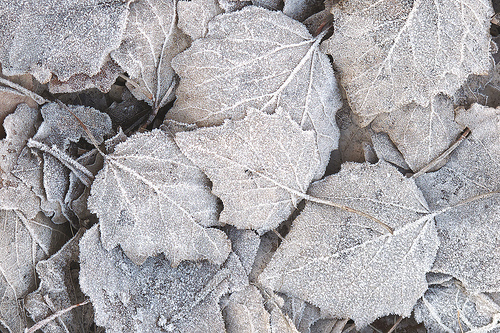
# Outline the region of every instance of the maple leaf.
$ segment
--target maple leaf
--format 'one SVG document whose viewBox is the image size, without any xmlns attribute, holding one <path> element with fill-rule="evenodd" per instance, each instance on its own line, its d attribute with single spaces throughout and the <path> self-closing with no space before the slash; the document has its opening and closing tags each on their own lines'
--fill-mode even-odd
<svg viewBox="0 0 500 333">
<path fill-rule="evenodd" d="M 296 193 L 305 193 L 319 166 L 319 156 L 313 131 L 304 131 L 287 115 L 279 111 L 271 116 L 254 109 L 249 111 L 245 120 L 235 121 L 227 120 L 222 126 L 198 129 L 194 131 L 177 133 L 175 140 L 184 154 L 205 172 L 213 183 L 212 192 L 221 198 L 225 207 L 220 215 L 220 221 L 241 228 L 254 229 L 261 233 L 274 228 L 289 216 L 300 198 Z"/>
<path fill-rule="evenodd" d="M 91 76 L 96 75 L 99 71 L 109 53 L 119 47 L 125 27 L 128 14 L 129 0 L 70 0 L 55 3 L 49 0 L 33 2 L 27 2 L 23 0 L 1 2 L 0 7 L 0 19 L 3 23 L 3 27 L 0 31 L 0 61 L 3 73 L 7 75 L 17 75 L 29 72 L 40 82 L 45 83 L 49 81 L 53 73 L 62 81 L 67 81 L 71 76 L 81 73 Z"/>
<path fill-rule="evenodd" d="M 169 88 L 174 85 L 174 78 L 175 74 L 171 66 L 171 59 L 188 46 L 188 39 L 176 26 L 177 16 L 175 0 L 139 0 L 132 3 L 130 7 L 130 14 L 127 27 L 122 43 L 119 48 L 111 53 L 111 57 L 127 72 L 141 89 L 136 89 L 129 85 L 131 91 L 138 100 L 146 100 L 156 111 L 174 98 L 172 92 Z"/>
<path fill-rule="evenodd" d="M 93 184 L 88 202 L 89 209 L 99 217 L 104 247 L 109 251 L 119 244 L 127 255 L 137 264 L 143 263 L 149 257 L 163 252 L 173 265 L 177 265 L 184 260 L 197 260 L 206 259 L 219 264 L 225 261 L 230 250 L 230 245 L 226 236 L 222 231 L 208 227 L 217 225 L 217 203 L 208 186 L 208 181 L 201 171 L 182 154 L 169 136 L 159 129 L 148 133 L 134 135 L 124 142 L 116 146 L 113 153 L 105 156 L 104 168 L 100 171 Z"/>
<path fill-rule="evenodd" d="M 322 166 L 314 178 L 320 178 L 323 174 L 330 157 L 331 151 L 337 147 L 338 131 L 335 121 L 335 113 L 342 105 L 334 74 L 327 56 L 317 49 L 322 38 L 313 38 L 302 24 L 279 12 L 272 12 L 261 8 L 250 6 L 238 12 L 216 16 L 210 23 L 207 37 L 195 40 L 191 47 L 173 59 L 172 66 L 182 79 L 176 91 L 177 98 L 172 109 L 168 112 L 166 118 L 187 123 L 195 123 L 199 126 L 212 126 L 222 124 L 225 119 L 241 120 L 250 108 L 255 108 L 268 113 L 273 113 L 280 107 L 287 113 L 305 130 L 315 130 L 317 138 Z"/>
<path fill-rule="evenodd" d="M 391 166 L 380 161 L 377 165 L 345 163 L 339 173 L 312 184 L 309 191 L 310 195 L 344 204 L 367 213 L 394 228 L 394 234 L 388 234 L 380 225 L 365 217 L 315 202 L 307 202 L 303 211 L 296 219 L 290 232 L 258 279 L 263 286 L 308 301 L 330 315 L 339 318 L 353 318 L 357 327 L 364 327 L 382 315 L 393 314 L 409 316 L 415 303 L 427 289 L 425 275 L 431 268 L 439 243 L 433 219 L 421 194 L 412 180 L 406 179 Z"/>
<path fill-rule="evenodd" d="M 452 154 L 447 164 L 436 172 L 424 174 L 415 181 L 434 210 L 443 212 L 436 216 L 436 223 L 441 243 L 434 265 L 433 271 L 449 274 L 460 280 L 470 292 L 489 291 L 500 291 L 500 276 L 497 269 L 500 264 L 500 257 L 497 250 L 497 240 L 499 236 L 497 225 L 500 218 L 500 179 L 497 168 L 500 162 L 500 110 L 474 104 L 469 110 L 461 110 L 456 117 L 457 122 L 471 129 L 471 135 Z"/>
<path fill-rule="evenodd" d="M 168 260 L 161 256 L 149 258 L 140 267 L 131 262 L 119 247 L 107 251 L 101 241 L 99 226 L 96 225 L 85 233 L 80 243 L 80 285 L 85 294 L 89 296 L 96 311 L 95 316 L 96 325 L 104 326 L 109 332 L 225 332 L 218 300 L 227 288 L 227 278 L 230 272 L 206 261 L 196 262 L 185 261 L 174 268 Z"/>
<path fill-rule="evenodd" d="M 348 0 L 332 8 L 334 18 L 334 34 L 328 41 L 326 46 L 340 72 L 341 82 L 345 89 L 354 112 L 363 118 L 363 125 L 368 125 L 373 118 L 380 113 L 391 112 L 400 107 L 414 102 L 424 107 L 428 106 L 434 96 L 441 93 L 452 96 L 470 74 L 486 74 L 491 67 L 490 56 L 490 19 L 493 13 L 490 0 L 446 0 L 442 1 L 422 0 L 415 1 L 391 0 Z"/>
</svg>

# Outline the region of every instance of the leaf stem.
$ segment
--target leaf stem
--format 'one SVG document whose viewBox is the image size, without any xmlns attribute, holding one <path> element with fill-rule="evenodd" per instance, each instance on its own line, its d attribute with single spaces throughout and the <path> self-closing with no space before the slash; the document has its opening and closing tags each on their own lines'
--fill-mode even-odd
<svg viewBox="0 0 500 333">
<path fill-rule="evenodd" d="M 31 98 L 32 99 L 39 105 L 46 104 L 44 103 L 50 102 L 49 101 L 37 94 L 22 86 L 4 78 L 0 77 L 0 83 L 10 87 L 18 91 L 26 96 Z"/>
<path fill-rule="evenodd" d="M 30 328 L 29 329 L 25 329 L 25 333 L 33 333 L 40 329 L 50 322 L 51 321 L 61 316 L 75 308 L 89 303 L 89 300 L 86 300 L 82 302 L 74 305 L 72 305 L 69 307 L 56 312 L 48 317 L 39 322 Z"/>
</svg>

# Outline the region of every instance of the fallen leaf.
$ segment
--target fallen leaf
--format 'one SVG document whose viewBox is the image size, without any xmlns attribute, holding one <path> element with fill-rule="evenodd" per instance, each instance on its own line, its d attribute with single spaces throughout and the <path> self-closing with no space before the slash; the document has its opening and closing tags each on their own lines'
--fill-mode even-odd
<svg viewBox="0 0 500 333">
<path fill-rule="evenodd" d="M 305 193 L 319 166 L 319 156 L 313 131 L 304 131 L 287 115 L 279 111 L 271 116 L 254 109 L 249 111 L 245 120 L 235 121 L 228 120 L 220 127 L 201 128 L 194 131 L 177 133 L 175 140 L 184 154 L 205 172 L 213 183 L 212 192 L 223 200 L 224 208 L 218 219 L 223 223 L 233 225 L 241 229 L 255 229 L 261 234 L 276 227 L 283 221 L 287 219 L 300 199 L 296 193 Z"/>
<path fill-rule="evenodd" d="M 341 171 L 311 185 L 309 192 L 312 196 L 337 202 L 362 211 L 392 227 L 394 231 L 392 235 L 371 219 L 336 208 L 308 201 L 304 209 L 294 222 L 290 232 L 258 279 L 263 286 L 309 302 L 331 316 L 338 318 L 352 318 L 358 328 L 362 328 L 381 316 L 392 314 L 409 316 L 415 303 L 427 289 L 425 275 L 431 268 L 439 243 L 433 219 L 421 194 L 412 180 L 406 179 L 391 166 L 382 161 L 375 165 L 348 163 L 343 165 Z"/>
<path fill-rule="evenodd" d="M 23 0 L 17 0 L 0 3 L 0 19 L 3 23 L 3 27 L 0 32 L 0 61 L 4 75 L 17 75 L 30 72 L 40 83 L 48 83 L 53 73 L 62 81 L 68 81 L 72 75 L 81 73 L 91 76 L 96 75 L 100 70 L 110 52 L 119 47 L 125 27 L 128 14 L 129 0 L 70 0 L 62 2 L 55 2 L 48 0 L 33 2 L 27 2 Z"/>
<path fill-rule="evenodd" d="M 398 147 L 410 169 L 415 172 L 419 171 L 446 150 L 459 136 L 462 129 L 454 120 L 454 111 L 453 104 L 450 98 L 441 95 L 434 98 L 430 104 L 426 107 L 412 104 L 399 108 L 391 113 L 379 115 L 372 123 L 372 129 L 378 132 L 383 132 L 388 133 L 393 143 Z M 446 159 L 444 159 L 441 164 L 435 165 L 434 171 L 446 163 Z"/>
<path fill-rule="evenodd" d="M 346 90 L 353 112 L 363 118 L 362 125 L 368 125 L 379 113 L 390 112 L 413 102 L 424 107 L 428 106 L 436 94 L 442 93 L 452 96 L 461 86 L 470 74 L 486 74 L 490 69 L 490 19 L 493 13 L 490 1 L 446 0 L 436 2 L 431 0 L 410 1 L 396 0 L 369 1 L 349 0 L 340 3 L 332 9 L 334 19 L 334 33 L 327 43 L 327 49 L 340 73 L 342 84 Z"/>
<path fill-rule="evenodd" d="M 220 8 L 217 0 L 192 0 L 190 1 L 179 1 L 177 5 L 178 7 L 178 26 L 186 35 L 190 36 L 193 41 L 201 37 L 205 37 L 208 31 L 208 22 L 224 11 Z"/>
<path fill-rule="evenodd" d="M 99 227 L 97 224 L 85 233 L 80 243 L 80 285 L 84 293 L 89 296 L 95 309 L 95 321 L 97 325 L 104 326 L 108 332 L 225 332 L 222 316 L 218 300 L 227 288 L 226 280 L 230 272 L 206 261 L 196 262 L 184 262 L 173 268 L 170 262 L 162 256 L 149 258 L 140 267 L 131 262 L 119 247 L 107 251 L 101 242 Z"/>
<path fill-rule="evenodd" d="M 46 260 L 39 261 L 36 265 L 36 271 L 41 281 L 37 290 L 26 296 L 24 305 L 31 317 L 35 322 L 39 322 L 57 311 L 65 309 L 72 305 L 84 301 L 84 296 L 80 289 L 78 281 L 78 269 L 74 269 L 74 265 L 79 263 L 79 242 L 85 230 L 81 228 L 78 233 L 72 238 L 56 253 Z M 50 322 L 41 329 L 46 333 L 57 333 L 76 332 L 85 333 L 90 332 L 94 323 L 93 318 L 93 308 L 87 305 L 75 309 L 60 316 L 57 319 Z"/>
<path fill-rule="evenodd" d="M 317 49 L 322 38 L 313 38 L 302 24 L 279 12 L 273 12 L 257 7 L 250 6 L 234 13 L 216 16 L 209 24 L 209 31 L 206 37 L 194 41 L 191 47 L 173 59 L 172 66 L 182 79 L 176 91 L 177 98 L 172 109 L 167 114 L 166 118 L 187 123 L 195 123 L 199 126 L 212 126 L 222 124 L 225 119 L 239 120 L 244 118 L 249 108 L 255 108 L 268 113 L 273 113 L 280 107 L 287 113 L 305 130 L 315 130 L 322 164 L 315 178 L 321 178 L 328 163 L 331 151 L 336 148 L 339 134 L 335 121 L 335 112 L 341 107 L 341 99 L 334 74 L 327 56 Z"/>
<path fill-rule="evenodd" d="M 469 110 L 462 110 L 456 117 L 457 122 L 471 129 L 471 134 L 452 154 L 447 164 L 438 171 L 425 174 L 415 180 L 430 204 L 431 209 L 442 212 L 436 216 L 436 224 L 441 243 L 434 265 L 433 271 L 449 274 L 460 280 L 470 292 L 489 291 L 500 291 L 500 276 L 497 269 L 500 264 L 500 255 L 497 250 L 497 240 L 500 236 L 497 226 L 500 219 L 500 179 L 497 168 L 500 162 L 500 110 L 474 104 Z"/>
<path fill-rule="evenodd" d="M 321 11 L 321 10 L 324 5 L 324 0 L 285 0 L 284 2 L 283 13 L 292 18 L 298 21 L 302 22 L 310 16 L 317 12 Z"/>
<path fill-rule="evenodd" d="M 111 57 L 124 69 L 140 88 L 130 90 L 138 100 L 144 100 L 156 110 L 160 108 L 173 99 L 173 92 L 168 90 L 174 83 L 175 74 L 171 66 L 171 59 L 188 46 L 188 39 L 176 26 L 177 17 L 175 0 L 137 0 L 130 5 L 130 15 L 123 40 L 119 48 L 111 53 Z"/>
<path fill-rule="evenodd" d="M 160 130 L 155 130 L 149 133 L 136 134 L 123 143 L 116 146 L 113 153 L 106 156 L 103 169 L 99 173 L 92 186 L 88 204 L 89 209 L 99 217 L 103 244 L 108 251 L 120 245 L 129 258 L 137 264 L 143 263 L 148 257 L 164 252 L 166 257 L 175 266 L 184 260 L 197 260 L 206 259 L 218 264 L 224 262 L 230 252 L 230 245 L 226 236 L 222 231 L 208 227 L 218 225 L 216 197 L 211 194 L 207 177 L 183 155 L 169 136 Z"/>
</svg>

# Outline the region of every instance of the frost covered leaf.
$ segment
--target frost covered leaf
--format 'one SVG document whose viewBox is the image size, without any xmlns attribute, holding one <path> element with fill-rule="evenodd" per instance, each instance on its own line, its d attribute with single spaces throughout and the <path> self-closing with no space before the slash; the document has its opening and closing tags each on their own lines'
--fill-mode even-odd
<svg viewBox="0 0 500 333">
<path fill-rule="evenodd" d="M 490 0 L 446 0 L 442 1 L 422 0 L 418 1 L 390 0 L 349 0 L 341 3 L 331 10 L 335 18 L 334 25 L 335 32 L 327 44 L 328 51 L 333 57 L 333 61 L 340 70 L 342 84 L 345 88 L 354 112 L 363 118 L 365 126 L 376 116 L 381 113 L 394 111 L 400 107 L 413 102 L 427 107 L 432 98 L 440 92 L 452 96 L 470 74 L 485 74 L 491 68 L 490 53 L 490 19 L 493 14 Z"/>
<path fill-rule="evenodd" d="M 223 12 L 219 5 L 217 0 L 193 0 L 189 1 L 178 1 L 178 12 L 179 20 L 178 25 L 180 29 L 194 40 L 205 36 L 208 31 L 208 22 L 214 17 Z"/>
<path fill-rule="evenodd" d="M 30 294 L 25 299 L 25 307 L 34 321 L 39 322 L 57 311 L 65 309 L 84 300 L 84 296 L 80 289 L 78 281 L 78 269 L 73 268 L 74 264 L 79 262 L 79 242 L 85 229 L 80 229 L 80 231 L 57 252 L 48 259 L 38 262 L 36 266 L 36 270 L 41 282 L 37 290 Z M 75 309 L 60 316 L 58 320 L 53 320 L 43 327 L 44 333 L 66 333 L 64 332 L 85 333 L 90 332 L 93 324 L 93 309 L 88 305 Z"/>
<path fill-rule="evenodd" d="M 471 129 L 471 134 L 452 154 L 448 163 L 437 172 L 426 174 L 416 179 L 417 184 L 430 204 L 432 209 L 443 209 L 444 212 L 435 217 L 441 244 L 434 264 L 433 271 L 449 274 L 460 280 L 471 292 L 486 291 L 500 291 L 500 275 L 498 269 L 500 262 L 500 255 L 497 251 L 498 247 L 500 212 L 500 175 L 497 168 L 500 163 L 500 110 L 474 104 L 469 110 L 459 113 L 456 118 L 457 122 Z"/>
<path fill-rule="evenodd" d="M 122 43 L 119 48 L 111 53 L 112 58 L 119 64 L 140 87 L 140 94 L 138 89 L 131 89 L 137 99 L 144 100 L 157 109 L 163 106 L 172 99 L 173 95 L 169 89 L 174 83 L 174 72 L 171 66 L 171 59 L 188 46 L 188 39 L 176 26 L 176 0 L 137 0 L 130 5 L 130 14 L 126 31 Z"/>
<path fill-rule="evenodd" d="M 105 93 L 109 92 L 117 77 L 124 71 L 115 62 L 110 59 L 108 59 L 101 68 L 99 72 L 93 76 L 89 76 L 85 74 L 76 74 L 74 75 L 66 81 L 61 81 L 54 76 L 49 83 L 49 90 L 51 94 L 62 93 L 68 93 L 80 91 L 93 88 L 96 88 Z"/>
<path fill-rule="evenodd" d="M 239 258 L 248 276 L 252 269 L 259 247 L 261 240 L 259 236 L 252 230 L 248 230 L 232 228 L 228 231 L 228 236 L 231 241 L 232 245 L 232 250 Z"/>
<path fill-rule="evenodd" d="M 119 247 L 107 251 L 101 242 L 99 229 L 97 225 L 85 233 L 80 243 L 80 285 L 85 294 L 89 296 L 95 309 L 95 323 L 106 328 L 107 332 L 205 332 L 225 332 L 218 300 L 227 287 L 225 280 L 227 271 L 205 261 L 197 262 L 184 262 L 175 268 L 162 256 L 147 259 L 141 266 L 137 266 L 126 257 Z"/>
<path fill-rule="evenodd" d="M 230 249 L 230 244 L 225 234 L 221 231 L 210 227 L 218 224 L 216 197 L 211 194 L 207 179 L 200 170 L 181 153 L 171 138 L 158 129 L 146 134 L 138 134 L 115 147 L 115 152 L 106 156 L 104 166 L 94 181 L 88 203 L 89 209 L 97 215 L 100 221 L 103 243 L 105 248 L 110 250 L 119 244 L 133 262 L 139 264 L 145 261 L 147 257 L 163 252 L 173 265 L 177 265 L 184 260 L 196 260 L 207 259 L 220 265 L 226 259 Z"/>
<path fill-rule="evenodd" d="M 281 295 L 285 301 L 282 309 L 285 314 L 291 319 L 298 331 L 303 332 L 311 332 L 311 327 L 315 322 L 321 318 L 320 309 L 298 298 L 291 296 Z"/>
<path fill-rule="evenodd" d="M 62 230 L 41 213 L 32 219 L 28 219 L 23 213 L 17 210 L 0 210 L 0 221 L 1 225 L 0 232 L 0 293 L 1 297 L 0 308 L 0 323 L 13 333 L 24 333 L 25 324 L 24 311 L 18 301 L 23 298 L 29 293 L 35 290 L 35 265 L 41 260 L 45 259 L 58 250 L 58 247 L 64 243 L 66 237 Z"/>
<path fill-rule="evenodd" d="M 438 240 L 432 216 L 428 214 L 427 204 L 412 180 L 406 179 L 387 163 L 382 161 L 375 165 L 349 163 L 344 165 L 339 173 L 312 184 L 309 193 L 315 197 L 337 202 L 362 211 L 386 223 L 394 229 L 394 234 L 390 234 L 373 220 L 335 208 L 307 201 L 305 208 L 294 222 L 291 230 L 258 280 L 266 287 L 308 301 L 330 315 L 339 318 L 353 318 L 357 327 L 365 326 L 383 315 L 394 314 L 409 316 L 416 301 L 428 289 L 425 275 L 431 268 L 438 246 Z"/>
<path fill-rule="evenodd" d="M 213 183 L 212 192 L 223 200 L 224 208 L 219 219 L 224 223 L 233 225 L 241 229 L 254 229 L 261 233 L 274 228 L 289 217 L 294 207 L 301 198 L 296 193 L 305 193 L 320 164 L 314 133 L 310 131 L 304 131 L 287 115 L 280 112 L 270 115 L 251 108 L 244 120 L 237 121 L 227 120 L 222 126 L 198 129 L 194 131 L 177 133 L 175 140 L 184 154 L 205 172 Z"/>
<path fill-rule="evenodd" d="M 4 124 L 4 119 L 15 111 L 17 106 L 25 102 L 30 107 L 35 108 L 37 107 L 37 103 L 29 97 L 28 97 L 13 89 L 5 87 L 0 86 L 0 124 Z M 4 129 L 0 127 L 0 136 L 4 138 L 5 134 Z"/>
<path fill-rule="evenodd" d="M 376 131 L 388 133 L 391 139 L 401 152 L 410 168 L 415 172 L 419 171 L 446 150 L 456 139 L 460 135 L 461 129 L 459 125 L 454 121 L 454 111 L 452 101 L 447 97 L 440 95 L 433 99 L 429 106 L 423 107 L 415 104 L 411 104 L 400 108 L 389 114 L 383 114 L 376 118 L 371 127 Z M 444 163 L 435 167 L 440 168 Z"/>
<path fill-rule="evenodd" d="M 35 2 L 20 0 L 4 1 L 0 3 L 0 21 L 4 22 L 0 33 L 0 62 L 2 66 L 3 73 L 7 75 L 16 75 L 28 72 L 34 75 L 38 81 L 45 83 L 49 81 L 53 72 L 62 81 L 66 81 L 75 74 L 81 73 L 92 76 L 98 73 L 106 58 L 111 51 L 119 47 L 125 27 L 128 14 L 129 0 L 80 0 L 58 1 L 44 0 Z"/>
<path fill-rule="evenodd" d="M 410 169 L 400 151 L 396 148 L 394 144 L 386 133 L 375 133 L 371 135 L 372 144 L 377 156 L 380 159 L 382 159 L 391 164 L 404 170 L 410 170 Z"/>
<path fill-rule="evenodd" d="M 324 1 L 320 0 L 285 0 L 284 2 L 283 13 L 292 18 L 296 20 L 301 22 L 316 12 L 320 11 L 324 5 Z"/>
<path fill-rule="evenodd" d="M 222 124 L 225 119 L 238 120 L 244 118 L 249 108 L 255 108 L 268 113 L 274 113 L 279 106 L 287 113 L 305 130 L 316 130 L 322 166 L 316 178 L 320 178 L 329 160 L 331 151 L 337 147 L 338 131 L 335 121 L 335 113 L 341 105 L 341 101 L 333 71 L 327 56 L 319 51 L 320 38 L 313 38 L 303 25 L 280 12 L 273 12 L 260 8 L 251 6 L 237 12 L 218 16 L 209 23 L 209 31 L 206 37 L 196 40 L 189 49 L 174 58 L 172 65 L 181 78 L 174 107 L 167 113 L 167 118 L 187 123 L 195 123 L 200 126 L 212 126 Z"/>
<path fill-rule="evenodd" d="M 473 298 L 469 297 L 459 285 L 459 281 L 453 280 L 443 285 L 436 285 L 429 288 L 424 295 L 418 302 L 414 309 L 415 319 L 419 323 L 423 322 L 426 328 L 428 333 L 451 332 L 466 332 L 470 331 L 479 332 L 489 332 L 500 327 L 499 322 L 500 317 L 494 318 L 485 315 L 478 311 Z"/>
</svg>

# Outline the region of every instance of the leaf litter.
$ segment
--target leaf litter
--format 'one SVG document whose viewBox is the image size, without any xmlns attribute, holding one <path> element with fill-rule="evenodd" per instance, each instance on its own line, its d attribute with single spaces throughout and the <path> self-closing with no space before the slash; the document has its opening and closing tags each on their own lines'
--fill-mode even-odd
<svg viewBox="0 0 500 333">
<path fill-rule="evenodd" d="M 3 74 L 24 74 L 0 80 L 6 100 L 5 137 L 0 143 L 0 204 L 2 225 L 0 329 L 16 333 L 40 328 L 43 332 L 92 331 L 97 325 L 110 332 L 226 332 L 315 332 L 352 330 L 377 330 L 382 323 L 388 330 L 469 331 L 496 331 L 500 317 L 497 237 L 500 146 L 500 119 L 495 87 L 497 68 L 491 69 L 497 48 L 490 42 L 489 19 L 493 12 L 489 1 L 345 1 L 340 3 L 313 1 L 140 1 L 40 3 L 37 7 L 0 4 L 6 29 L 1 31 L 0 58 Z M 343 98 L 336 84 L 335 70 L 347 95 Z M 150 103 L 149 117 L 141 104 L 130 95 Z M 167 111 L 164 127 L 156 129 Z M 420 325 L 404 318 L 412 316 Z M 71 231 L 78 234 L 68 241 Z"/>
</svg>

